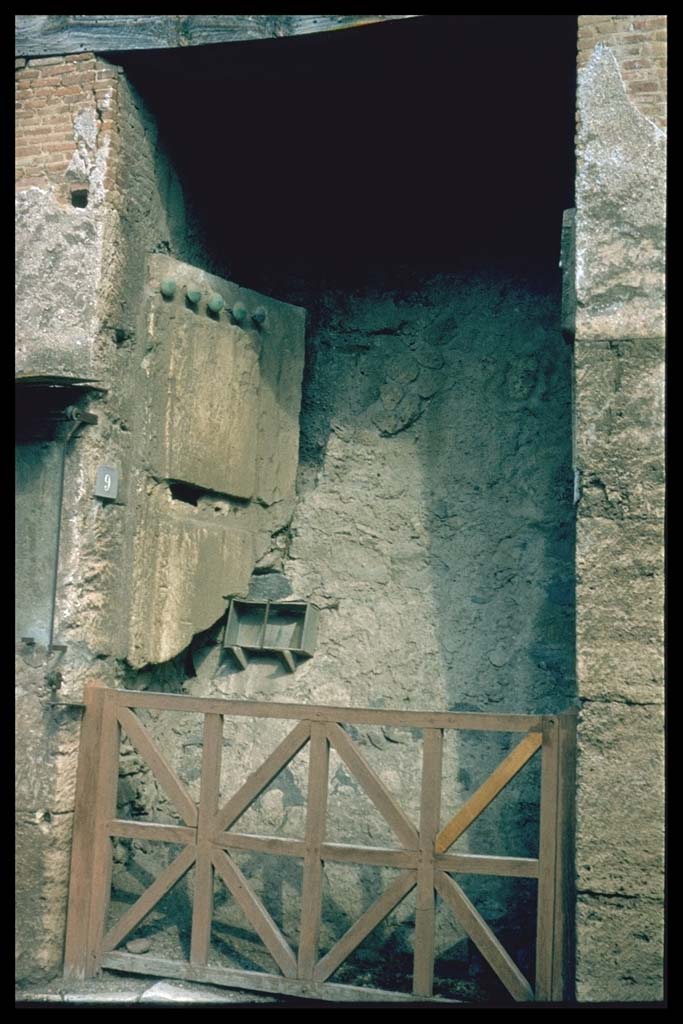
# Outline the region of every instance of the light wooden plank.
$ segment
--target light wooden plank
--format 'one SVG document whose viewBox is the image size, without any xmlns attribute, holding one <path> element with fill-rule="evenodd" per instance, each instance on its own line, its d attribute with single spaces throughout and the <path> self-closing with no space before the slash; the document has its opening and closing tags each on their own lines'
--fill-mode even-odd
<svg viewBox="0 0 683 1024">
<path fill-rule="evenodd" d="M 560 730 L 558 809 L 557 814 L 557 858 L 551 999 L 556 1002 L 573 998 L 574 956 L 574 910 L 575 902 L 574 879 L 575 847 L 575 775 L 577 708 L 570 708 L 558 715 Z"/>
<path fill-rule="evenodd" d="M 151 822 L 140 822 L 121 819 L 111 819 L 106 826 L 109 835 L 113 837 L 139 839 L 175 843 L 188 844 L 196 842 L 196 830 L 186 826 L 178 826 L 168 825 Z"/>
<path fill-rule="evenodd" d="M 114 690 L 103 689 L 102 725 L 100 739 L 98 779 L 96 795 L 96 808 L 97 822 L 95 840 L 91 853 L 91 902 L 88 934 L 89 962 L 86 977 L 96 976 L 100 969 L 101 949 L 107 912 L 110 900 L 113 851 L 111 840 L 107 832 L 107 824 L 115 814 L 118 783 L 118 768 L 120 744 L 120 734 L 115 705 L 111 698 Z"/>
<path fill-rule="evenodd" d="M 393 830 L 404 847 L 408 849 L 418 849 L 418 835 L 414 826 L 379 777 L 367 763 L 344 731 L 337 723 L 331 723 L 328 727 L 328 734 L 330 742 L 360 785 Z"/>
<path fill-rule="evenodd" d="M 197 808 L 169 763 L 155 745 L 152 738 L 140 720 L 127 707 L 118 707 L 118 719 L 129 739 L 152 771 L 156 779 L 187 825 L 193 828 L 197 823 Z"/>
<path fill-rule="evenodd" d="M 518 1001 L 533 1001 L 534 994 L 530 984 L 457 883 L 445 873 L 437 871 L 435 875 L 435 883 L 437 890 L 452 910 L 457 921 L 470 937 L 513 998 Z"/>
<path fill-rule="evenodd" d="M 187 847 L 179 855 L 158 877 L 155 881 L 140 897 L 111 929 L 104 938 L 102 946 L 104 952 L 108 952 L 114 949 L 123 939 L 154 907 L 159 901 L 186 873 L 195 861 L 196 851 L 195 847 Z"/>
<path fill-rule="evenodd" d="M 391 848 L 358 846 L 350 844 L 325 843 L 321 845 L 321 861 L 375 865 L 407 869 L 417 866 L 417 851 L 398 850 Z M 292 857 L 304 857 L 306 848 L 305 840 L 265 835 L 254 835 L 246 833 L 224 832 L 212 838 L 213 844 L 219 848 L 245 850 L 267 854 Z"/>
<path fill-rule="evenodd" d="M 318 984 L 262 973 L 215 967 L 194 967 L 186 962 L 117 952 L 105 954 L 102 965 L 109 970 L 171 978 L 281 995 L 337 1002 L 343 1001 L 358 1002 L 376 1001 L 387 1002 L 414 1002 L 416 998 L 410 994 L 330 983 Z M 435 999 L 434 1002 L 447 1003 L 452 1001 Z"/>
<path fill-rule="evenodd" d="M 541 778 L 539 845 L 539 872 L 537 906 L 536 957 L 536 1000 L 547 1001 L 551 999 L 553 980 L 555 903 L 556 895 L 557 841 L 559 786 L 559 730 L 557 718 L 548 716 L 544 721 Z"/>
<path fill-rule="evenodd" d="M 352 863 L 391 867 L 406 869 L 417 867 L 418 851 L 398 850 L 390 848 L 357 846 L 351 844 L 323 843 L 321 849 L 321 857 L 324 862 L 329 861 L 344 863 Z"/>
<path fill-rule="evenodd" d="M 445 854 L 435 856 L 435 868 L 454 873 L 468 873 L 509 877 L 537 878 L 539 864 L 538 859 L 468 854 Z"/>
<path fill-rule="evenodd" d="M 248 881 L 235 862 L 222 850 L 213 850 L 214 866 L 252 926 L 285 976 L 292 978 L 297 976 L 297 966 L 296 959 L 288 943 L 264 905 L 251 888 Z"/>
<path fill-rule="evenodd" d="M 244 833 L 224 832 L 212 837 L 212 845 L 225 849 L 245 850 L 267 854 L 295 857 L 303 857 L 305 853 L 305 841 L 298 839 L 293 839 L 264 835 L 255 835 Z"/>
<path fill-rule="evenodd" d="M 432 996 L 433 980 L 435 931 L 434 846 L 439 826 L 440 810 L 443 734 L 441 730 L 427 729 L 424 733 L 420 812 L 419 853 L 417 872 L 417 891 L 414 948 L 413 990 L 416 995 Z"/>
<path fill-rule="evenodd" d="M 324 982 L 357 947 L 392 911 L 415 887 L 418 875 L 415 870 L 404 872 L 396 878 L 382 895 L 373 903 L 318 963 L 315 968 L 313 977 L 315 982 Z"/>
<path fill-rule="evenodd" d="M 532 732 L 524 738 L 498 766 L 441 831 L 437 837 L 436 850 L 438 854 L 445 853 L 449 848 L 481 814 L 530 759 L 540 747 L 543 741 L 542 733 Z"/>
<path fill-rule="evenodd" d="M 220 832 L 231 827 L 259 796 L 277 774 L 285 768 L 308 741 L 310 734 L 310 726 L 308 722 L 301 722 L 284 739 L 258 769 L 253 772 L 242 786 L 217 813 L 213 833 L 217 837 Z"/>
<path fill-rule="evenodd" d="M 419 17 L 418 15 L 106 15 L 16 15 L 15 51 L 17 56 L 38 56 L 92 51 L 96 52 L 159 49 L 271 39 L 352 28 L 399 19 Z"/>
<path fill-rule="evenodd" d="M 482 731 L 527 732 L 542 729 L 542 716 L 532 715 L 462 712 L 404 711 L 385 709 L 350 708 L 287 703 L 247 701 L 216 698 L 195 698 L 180 694 L 157 693 L 150 691 L 116 690 L 115 700 L 122 706 L 133 708 L 137 707 L 182 712 L 215 713 L 236 717 L 271 718 L 325 722 L 405 726 Z"/>
<path fill-rule="evenodd" d="M 305 840 L 306 844 L 302 889 L 302 904 L 298 966 L 298 977 L 311 982 L 317 957 L 321 919 L 322 881 L 323 866 L 321 856 L 321 847 L 324 840 L 328 789 L 329 755 L 329 746 L 326 726 L 321 723 L 313 723 L 311 729 L 306 828 Z"/>
<path fill-rule="evenodd" d="M 223 725 L 223 716 L 215 714 L 206 714 L 204 723 L 202 763 L 200 783 L 200 797 L 198 813 L 195 880 L 193 904 L 190 960 L 193 965 L 205 965 L 208 959 L 213 911 L 213 870 L 211 838 L 219 796 Z"/>
<path fill-rule="evenodd" d="M 96 837 L 98 778 L 99 770 L 103 704 L 104 700 L 103 688 L 98 684 L 90 683 L 85 686 L 84 698 L 85 708 L 81 727 L 75 800 L 64 965 L 64 977 L 84 978 L 88 965 L 88 949 L 87 940 L 90 915 L 91 881 L 90 876 L 92 852 Z"/>
</svg>

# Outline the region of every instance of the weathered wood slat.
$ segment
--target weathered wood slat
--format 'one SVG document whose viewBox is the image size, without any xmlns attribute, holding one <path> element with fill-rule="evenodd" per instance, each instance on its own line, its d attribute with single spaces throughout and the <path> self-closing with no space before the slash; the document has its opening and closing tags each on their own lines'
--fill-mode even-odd
<svg viewBox="0 0 683 1024">
<path fill-rule="evenodd" d="M 223 716 L 215 714 L 207 714 L 204 722 L 202 764 L 200 783 L 200 801 L 198 810 L 195 883 L 193 906 L 190 960 L 193 965 L 205 965 L 208 959 L 213 911 L 213 867 L 211 838 L 219 796 L 223 725 Z"/>
<path fill-rule="evenodd" d="M 159 901 L 186 873 L 195 862 L 196 850 L 188 847 L 182 851 L 176 859 L 168 866 L 110 930 L 103 939 L 102 949 L 105 953 L 113 950 L 134 927 L 150 912 Z"/>
<path fill-rule="evenodd" d="M 274 994 L 331 1001 L 365 1002 L 370 1001 L 415 1002 L 413 995 L 332 983 L 318 984 L 262 973 L 215 967 L 196 967 L 184 962 L 118 952 L 105 954 L 102 964 L 106 969 L 161 977 L 166 977 Z"/>
<path fill-rule="evenodd" d="M 446 852 L 449 848 L 481 814 L 530 759 L 543 743 L 543 733 L 532 732 L 524 738 L 500 764 L 441 831 L 437 837 L 436 852 L 440 854 Z"/>
<path fill-rule="evenodd" d="M 316 723 L 311 726 L 310 755 L 308 782 L 306 830 L 305 836 L 306 852 L 304 863 L 298 968 L 298 977 L 311 982 L 317 958 L 321 918 L 323 864 L 321 857 L 321 847 L 324 840 L 328 789 L 329 757 L 329 744 L 325 724 Z"/>
<path fill-rule="evenodd" d="M 147 691 L 115 690 L 112 697 L 120 706 L 193 713 L 215 713 L 236 717 L 271 718 L 357 724 L 368 724 L 483 731 L 528 732 L 542 729 L 542 716 L 533 715 L 462 712 L 401 711 L 397 710 L 323 706 L 289 703 L 247 701 L 218 698 L 195 698 L 180 694 L 166 694 Z"/>
<path fill-rule="evenodd" d="M 72 843 L 67 921 L 64 961 L 64 977 L 84 978 L 88 967 L 88 952 L 87 939 L 92 891 L 91 878 L 92 851 L 95 843 L 97 818 L 97 798 L 100 763 L 100 753 L 102 722 L 102 708 L 105 697 L 104 687 L 91 683 L 86 686 L 84 695 L 85 709 L 81 728 Z"/>
<path fill-rule="evenodd" d="M 328 727 L 328 734 L 331 744 L 345 763 L 349 770 L 393 830 L 404 847 L 408 849 L 416 849 L 418 845 L 418 835 L 414 826 L 382 781 L 359 753 L 356 747 L 339 725 L 332 722 Z"/>
<path fill-rule="evenodd" d="M 549 718 L 544 723 L 541 780 L 539 843 L 539 875 L 537 905 L 536 956 L 536 998 L 540 1001 L 551 1000 L 554 959 L 554 929 L 556 890 L 558 804 L 560 779 L 559 766 L 560 742 L 557 718 Z"/>
<path fill-rule="evenodd" d="M 98 779 L 95 796 L 97 823 L 94 843 L 91 852 L 90 874 L 92 887 L 88 933 L 88 948 L 89 962 L 85 977 L 94 976 L 99 972 L 99 960 L 107 913 L 110 901 L 113 852 L 111 840 L 107 832 L 107 824 L 115 814 L 118 783 L 118 770 L 120 743 L 120 733 L 115 706 L 110 698 L 111 691 L 104 690 L 105 698 L 102 705 L 102 723 L 100 739 Z"/>
<path fill-rule="evenodd" d="M 424 734 L 420 811 L 419 854 L 417 873 L 417 893 L 414 950 L 413 991 L 416 995 L 432 996 L 433 980 L 435 934 L 434 845 L 439 826 L 441 785 L 443 734 L 441 730 L 429 729 Z"/>
<path fill-rule="evenodd" d="M 469 873 L 509 877 L 519 877 L 534 878 L 538 877 L 539 864 L 538 859 L 468 854 L 445 854 L 435 856 L 435 868 L 454 873 Z"/>
<path fill-rule="evenodd" d="M 121 819 L 112 819 L 107 822 L 106 827 L 109 835 L 113 837 L 138 839 L 187 844 L 196 843 L 196 830 L 190 827 L 169 825 L 152 822 L 138 822 Z"/>
<path fill-rule="evenodd" d="M 154 49 L 288 37 L 354 27 L 391 20 L 419 17 L 415 15 L 17 15 L 15 49 L 16 56 L 38 56 L 93 51 L 97 52 Z"/>
<path fill-rule="evenodd" d="M 222 850 L 213 850 L 213 862 L 216 870 L 241 908 L 249 922 L 255 930 L 285 976 L 292 978 L 297 976 L 297 966 L 296 959 L 284 936 L 260 899 L 253 891 L 248 881 L 236 863 Z"/>
<path fill-rule="evenodd" d="M 223 832 L 212 837 L 212 842 L 214 846 L 224 849 L 244 850 L 273 855 L 295 857 L 303 857 L 305 853 L 305 845 L 304 840 L 264 835 L 255 835 L 244 833 Z"/>
<path fill-rule="evenodd" d="M 214 825 L 214 834 L 217 838 L 219 833 L 228 828 L 252 805 L 276 775 L 284 769 L 309 740 L 311 728 L 307 722 L 301 722 L 284 739 L 258 769 L 251 774 L 240 788 L 217 813 Z"/>
<path fill-rule="evenodd" d="M 462 890 L 447 874 L 437 871 L 435 875 L 435 883 L 437 890 L 452 910 L 457 921 L 470 937 L 515 1000 L 520 1001 L 533 1001 L 534 993 L 529 983 L 517 966 Z"/>
<path fill-rule="evenodd" d="M 387 889 L 363 914 L 316 965 L 313 978 L 317 982 L 324 982 L 357 947 L 375 927 L 379 925 L 391 912 L 415 887 L 417 876 L 416 871 L 405 871 L 395 879 Z"/>
<path fill-rule="evenodd" d="M 321 861 L 375 865 L 407 869 L 417 867 L 417 850 L 413 851 L 379 847 L 358 846 L 350 844 L 324 843 L 320 847 Z M 259 853 L 292 857 L 304 857 L 306 849 L 305 840 L 265 835 L 257 835 L 245 833 L 223 832 L 211 839 L 215 846 L 226 849 L 246 850 Z M 494 873 L 496 872 L 482 869 L 480 873 Z"/>
<path fill-rule="evenodd" d="M 128 708 L 120 706 L 117 713 L 119 721 L 131 742 L 145 761 L 187 826 L 194 827 L 197 823 L 197 809 L 182 783 L 177 776 L 168 762 L 155 745 L 153 740 L 139 719 Z"/>
<path fill-rule="evenodd" d="M 577 709 L 571 708 L 558 715 L 560 729 L 559 734 L 560 743 L 559 760 L 560 779 L 558 790 L 557 825 L 556 836 L 557 854 L 554 933 L 553 940 L 553 962 L 551 998 L 554 1002 L 572 998 L 574 966 L 573 956 L 574 942 L 572 909 L 575 904 L 574 879 L 575 787 L 576 731 Z"/>
<path fill-rule="evenodd" d="M 350 844 L 323 843 L 321 849 L 321 856 L 324 861 L 373 865 L 407 869 L 417 867 L 418 850 L 406 850 L 386 848 L 357 846 Z"/>
</svg>

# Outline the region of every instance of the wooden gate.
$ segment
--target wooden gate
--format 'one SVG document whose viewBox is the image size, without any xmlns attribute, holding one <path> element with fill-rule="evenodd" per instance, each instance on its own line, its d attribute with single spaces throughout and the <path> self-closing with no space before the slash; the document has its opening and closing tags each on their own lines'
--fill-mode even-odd
<svg viewBox="0 0 683 1024">
<path fill-rule="evenodd" d="M 336 1000 L 430 998 L 433 990 L 436 897 L 437 892 L 516 1001 L 566 999 L 569 950 L 567 903 L 575 712 L 541 716 L 467 713 L 433 713 L 250 702 L 120 690 L 88 685 L 79 759 L 65 958 L 65 976 L 92 977 L 105 968 L 297 996 Z M 538 751 L 541 757 L 540 835 L 537 859 L 448 853 L 451 846 Z M 538 879 L 535 987 L 528 981 L 452 876 L 453 872 Z M 327 982 L 336 969 L 413 889 L 417 888 L 412 996 Z M 503 731 L 523 734 L 523 738 L 443 828 L 440 824 L 443 730 Z M 418 825 L 412 822 L 365 759 L 343 725 L 399 726 L 422 731 L 421 795 Z M 332 861 L 400 868 L 400 874 L 324 956 L 319 956 L 323 863 Z M 331 746 L 392 829 L 401 845 L 396 849 L 325 842 L 329 754 Z M 305 838 L 297 839 L 239 833 L 230 828 L 306 744 L 310 744 Z M 173 961 L 115 951 L 117 946 L 192 866 L 195 872 L 190 961 Z M 303 880 L 299 946 L 295 953 L 229 851 L 245 850 L 303 858 Z M 280 975 L 208 966 L 215 874 L 220 877 L 278 966 Z M 108 931 L 105 925 L 110 898 L 113 836 L 182 844 L 182 852 Z M 289 734 L 228 800 L 221 804 L 219 791 L 224 717 L 275 718 L 295 722 Z M 116 819 L 120 729 L 124 729 L 184 821 L 182 826 Z M 133 709 L 203 713 L 203 748 L 199 803 L 195 803 Z"/>
</svg>

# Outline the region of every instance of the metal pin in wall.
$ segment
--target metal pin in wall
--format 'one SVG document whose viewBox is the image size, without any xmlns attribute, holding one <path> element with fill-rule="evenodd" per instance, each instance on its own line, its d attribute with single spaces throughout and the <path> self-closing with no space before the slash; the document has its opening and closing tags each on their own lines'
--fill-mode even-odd
<svg viewBox="0 0 683 1024">
<path fill-rule="evenodd" d="M 176 291 L 176 284 L 175 280 L 169 278 L 163 280 L 160 285 L 160 291 L 163 297 L 167 299 L 173 299 Z"/>
<path fill-rule="evenodd" d="M 217 293 L 212 293 L 207 304 L 208 308 L 212 313 L 217 314 L 223 309 L 225 302 L 223 298 Z"/>
<path fill-rule="evenodd" d="M 193 305 L 197 305 L 201 298 L 201 290 L 189 288 L 186 293 L 186 296 L 189 303 Z"/>
<path fill-rule="evenodd" d="M 241 323 L 245 318 L 247 314 L 246 307 L 242 303 L 238 302 L 233 305 L 231 312 L 233 320 L 237 323 Z"/>
<path fill-rule="evenodd" d="M 258 307 L 252 315 L 252 319 L 257 325 L 261 326 L 265 322 L 266 316 L 266 310 L 262 307 Z"/>
</svg>

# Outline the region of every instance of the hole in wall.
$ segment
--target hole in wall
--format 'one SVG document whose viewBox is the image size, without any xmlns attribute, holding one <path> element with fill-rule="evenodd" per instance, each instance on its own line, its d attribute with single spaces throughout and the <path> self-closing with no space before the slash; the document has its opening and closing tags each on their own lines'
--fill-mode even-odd
<svg viewBox="0 0 683 1024">
<path fill-rule="evenodd" d="M 76 208 L 85 208 L 88 206 L 89 192 L 87 188 L 79 188 L 77 189 L 72 189 L 70 195 L 71 205 Z"/>
<path fill-rule="evenodd" d="M 197 506 L 199 498 L 205 493 L 203 489 L 180 481 L 174 481 L 169 483 L 169 488 L 171 496 L 174 501 L 178 501 L 195 506 Z"/>
</svg>

